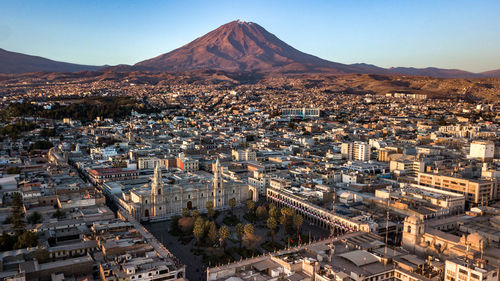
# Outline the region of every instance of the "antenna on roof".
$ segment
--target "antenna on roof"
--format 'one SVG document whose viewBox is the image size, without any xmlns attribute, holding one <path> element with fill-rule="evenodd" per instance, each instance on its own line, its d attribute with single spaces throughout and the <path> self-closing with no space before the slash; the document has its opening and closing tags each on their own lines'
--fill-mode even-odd
<svg viewBox="0 0 500 281">
<path fill-rule="evenodd" d="M 388 232 L 389 214 L 389 206 L 390 198 L 390 194 L 389 192 L 389 197 L 387 198 L 386 211 L 387 216 L 386 219 L 386 227 L 385 244 L 384 257 L 387 258 L 387 254 L 388 240 Z"/>
</svg>

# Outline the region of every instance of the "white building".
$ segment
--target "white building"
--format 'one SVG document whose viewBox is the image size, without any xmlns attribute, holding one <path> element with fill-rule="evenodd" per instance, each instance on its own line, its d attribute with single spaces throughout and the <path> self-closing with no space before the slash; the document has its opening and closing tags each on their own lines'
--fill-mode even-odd
<svg viewBox="0 0 500 281">
<path fill-rule="evenodd" d="M 92 148 L 90 151 L 91 158 L 94 160 L 103 160 L 108 159 L 117 155 L 116 149 L 112 146 L 108 146 L 110 147 L 103 148 L 97 147 L 99 148 Z"/>
<path fill-rule="evenodd" d="M 292 117 L 311 118 L 315 118 L 319 117 L 321 112 L 320 109 L 314 108 L 285 108 L 283 109 L 282 110 L 282 116 L 285 117 Z"/>
<path fill-rule="evenodd" d="M 471 261 L 455 260 L 446 260 L 445 265 L 445 280 L 477 281 L 498 281 L 498 269 L 492 266 L 487 264 L 483 261 L 478 260 L 475 262 Z"/>
<path fill-rule="evenodd" d="M 342 143 L 341 148 L 341 152 L 342 156 L 348 160 L 369 161 L 370 159 L 371 151 L 371 147 L 368 143 L 362 142 L 352 142 L 348 143 Z"/>
<path fill-rule="evenodd" d="M 232 156 L 235 161 L 256 161 L 257 159 L 257 157 L 256 152 L 249 149 L 245 149 L 247 150 L 232 150 Z"/>
<path fill-rule="evenodd" d="M 495 148 L 494 143 L 490 141 L 473 141 L 470 146 L 469 158 L 489 159 L 493 159 L 494 158 L 494 154 Z"/>
</svg>

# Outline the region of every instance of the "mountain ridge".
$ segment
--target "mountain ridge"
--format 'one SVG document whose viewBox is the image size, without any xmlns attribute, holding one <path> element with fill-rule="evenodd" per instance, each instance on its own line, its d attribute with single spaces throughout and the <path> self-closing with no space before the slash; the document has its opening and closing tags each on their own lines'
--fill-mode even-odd
<svg viewBox="0 0 500 281">
<path fill-rule="evenodd" d="M 0 73 L 58 72 L 99 71 L 129 72 L 133 71 L 156 72 L 180 72 L 196 70 L 219 70 L 233 72 L 245 72 L 277 74 L 323 73 L 330 74 L 375 74 L 424 76 L 440 78 L 500 78 L 500 69 L 492 70 L 479 73 L 475 73 L 458 69 L 445 69 L 433 67 L 420 68 L 410 67 L 399 67 L 383 68 L 375 65 L 364 63 L 344 64 L 330 61 L 299 51 L 286 43 L 256 23 L 237 20 L 225 24 L 176 49 L 149 59 L 141 61 L 133 65 L 100 66 L 84 65 L 56 61 L 40 57 L 23 54 L 0 49 Z"/>
<path fill-rule="evenodd" d="M 97 66 L 76 64 L 52 60 L 38 56 L 29 55 L 10 51 L 0 48 L 0 73 L 18 73 L 39 72 L 43 71 L 50 72 L 72 72 L 90 70 L 98 70 L 104 66 Z"/>
</svg>

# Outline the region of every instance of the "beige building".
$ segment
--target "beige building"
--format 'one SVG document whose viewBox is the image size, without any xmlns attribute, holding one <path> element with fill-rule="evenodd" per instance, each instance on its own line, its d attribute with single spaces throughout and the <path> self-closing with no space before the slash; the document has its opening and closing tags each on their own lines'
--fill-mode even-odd
<svg viewBox="0 0 500 281">
<path fill-rule="evenodd" d="M 460 193 L 465 195 L 466 201 L 474 205 L 486 205 L 490 202 L 498 199 L 497 194 L 497 187 L 494 181 L 466 179 L 436 174 L 422 173 L 418 173 L 418 184 L 425 186 L 433 187 L 441 189 Z"/>
<path fill-rule="evenodd" d="M 219 161 L 217 160 L 214 170 L 213 178 L 199 177 L 190 173 L 185 173 L 183 178 L 175 174 L 169 183 L 164 183 L 160 166 L 156 164 L 152 183 L 141 187 L 131 189 L 128 193 L 124 193 L 118 202 L 133 216 L 139 220 L 162 220 L 181 213 L 183 208 L 193 209 L 197 209 L 201 211 L 205 211 L 207 202 L 212 201 L 215 209 L 224 209 L 229 208 L 228 203 L 230 198 L 235 198 L 239 203 L 253 197 L 247 183 L 236 181 L 230 181 L 224 180 L 222 176 L 223 172 Z"/>
<path fill-rule="evenodd" d="M 235 161 L 256 161 L 257 159 L 256 152 L 249 149 L 245 149 L 247 150 L 232 150 L 232 156 Z"/>
<path fill-rule="evenodd" d="M 416 216 L 412 216 L 408 217 L 404 220 L 402 245 L 404 249 L 421 256 L 437 255 L 452 258 L 467 256 L 471 260 L 476 257 L 480 257 L 490 264 L 497 267 L 500 266 L 500 250 L 498 247 L 498 240 L 493 236 L 489 237 L 478 232 L 473 232 L 459 236 L 452 234 L 452 231 L 460 230 L 466 233 L 464 226 L 469 226 L 471 230 L 474 225 L 480 226 L 480 223 L 474 223 L 474 218 L 459 216 L 436 220 L 431 220 L 425 222 Z"/>
<path fill-rule="evenodd" d="M 451 280 L 476 281 L 498 281 L 498 269 L 492 266 L 487 264 L 479 259 L 475 261 L 473 260 L 470 261 L 466 259 L 456 259 L 452 260 L 445 260 L 445 276 L 444 280 L 451 281 Z"/>
</svg>

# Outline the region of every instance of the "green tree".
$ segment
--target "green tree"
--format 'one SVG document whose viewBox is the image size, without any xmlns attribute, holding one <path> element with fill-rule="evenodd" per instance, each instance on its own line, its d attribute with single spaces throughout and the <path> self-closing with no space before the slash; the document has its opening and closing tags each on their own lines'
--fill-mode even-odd
<svg viewBox="0 0 500 281">
<path fill-rule="evenodd" d="M 235 231 L 238 237 L 239 243 L 239 248 L 241 248 L 242 239 L 244 232 L 244 225 L 242 223 L 238 223 L 235 227 Z"/>
<path fill-rule="evenodd" d="M 205 205 L 206 208 L 209 209 L 214 207 L 214 205 L 212 201 L 207 201 Z"/>
<path fill-rule="evenodd" d="M 261 238 L 258 236 L 254 234 L 254 226 L 251 224 L 246 224 L 244 227 L 244 235 L 243 240 L 246 246 L 251 249 L 255 248 L 260 242 Z"/>
<path fill-rule="evenodd" d="M 278 226 L 276 219 L 273 217 L 269 217 L 266 223 L 268 228 L 270 229 L 271 237 L 272 244 L 274 245 L 274 239 L 275 231 Z"/>
<path fill-rule="evenodd" d="M 301 225 L 302 227 L 303 221 L 303 217 L 299 214 L 295 214 L 293 218 L 293 222 L 296 228 L 297 232 L 297 236 L 299 236 Z"/>
<path fill-rule="evenodd" d="M 28 223 L 33 224 L 41 223 L 42 222 L 42 218 L 41 214 L 35 211 L 34 213 L 30 214 L 27 218 Z"/>
<path fill-rule="evenodd" d="M 212 209 L 208 209 L 207 214 L 209 218 L 213 218 L 215 216 L 216 212 L 214 208 L 210 208 Z"/>
<path fill-rule="evenodd" d="M 37 249 L 35 252 L 34 256 L 38 262 L 39 263 L 45 263 L 50 261 L 50 255 L 48 250 L 41 248 L 43 249 Z"/>
<path fill-rule="evenodd" d="M 192 215 L 195 219 L 196 218 L 200 216 L 200 214 L 199 210 L 196 209 L 192 211 Z"/>
<path fill-rule="evenodd" d="M 180 231 L 179 224 L 179 220 L 181 217 L 177 215 L 174 215 L 171 219 L 170 226 L 170 230 L 174 233 L 179 233 Z"/>
<path fill-rule="evenodd" d="M 19 236 L 18 237 L 17 241 L 14 245 L 15 250 L 16 249 L 20 249 L 29 247 L 33 247 L 37 245 L 38 237 L 39 236 L 35 233 L 30 231 L 25 231 Z"/>
<path fill-rule="evenodd" d="M 198 217 L 195 221 L 193 229 L 193 233 L 194 235 L 197 239 L 198 245 L 204 236 L 205 230 L 205 223 L 203 218 L 202 217 Z"/>
<path fill-rule="evenodd" d="M 262 220 L 266 219 L 268 215 L 267 211 L 265 206 L 259 206 L 258 208 L 257 206 L 256 214 L 259 219 Z"/>
<path fill-rule="evenodd" d="M 255 206 L 255 202 L 252 200 L 248 200 L 246 203 L 247 209 L 251 212 L 253 213 Z"/>
<path fill-rule="evenodd" d="M 279 213 L 280 213 L 277 208 L 274 204 L 270 204 L 269 209 L 269 216 L 275 218 L 276 221 L 279 217 Z"/>
<path fill-rule="evenodd" d="M 209 222 L 208 231 L 208 235 L 207 233 L 208 238 L 212 246 L 215 242 L 216 243 L 218 237 L 217 236 L 217 230 L 215 222 L 211 221 Z"/>
<path fill-rule="evenodd" d="M 53 145 L 51 142 L 47 141 L 38 141 L 34 143 L 31 148 L 30 151 L 35 150 L 44 150 L 49 149 L 54 146 Z"/>
<path fill-rule="evenodd" d="M 214 205 L 212 201 L 208 201 L 206 202 L 207 214 L 209 218 L 213 218 L 215 216 L 215 212 Z"/>
<path fill-rule="evenodd" d="M 26 224 L 24 220 L 24 208 L 21 194 L 19 193 L 14 193 L 12 203 L 11 216 L 12 228 L 13 230 L 18 236 L 22 234 L 25 230 L 25 226 Z"/>
<path fill-rule="evenodd" d="M 237 203 L 235 198 L 231 198 L 228 203 L 231 209 L 231 215 L 234 215 L 234 209 L 236 205 L 236 203 Z"/>
<path fill-rule="evenodd" d="M 244 228 L 244 233 L 247 235 L 253 235 L 254 233 L 254 226 L 251 224 L 249 223 L 245 225 Z"/>
<path fill-rule="evenodd" d="M 219 234 L 221 242 L 221 246 L 225 248 L 225 240 L 229 237 L 230 233 L 230 231 L 228 227 L 224 225 L 219 229 Z"/>
<path fill-rule="evenodd" d="M 189 217 L 191 215 L 191 211 L 187 208 L 183 208 L 182 211 L 182 216 L 185 217 Z"/>
<path fill-rule="evenodd" d="M 53 214 L 53 218 L 61 219 L 65 217 L 65 212 L 60 210 L 61 209 L 57 209 L 55 213 Z"/>
<path fill-rule="evenodd" d="M 280 222 L 288 233 L 293 232 L 293 217 L 295 214 L 295 210 L 291 208 L 285 207 L 286 208 L 282 208 L 281 211 L 282 217 L 280 218 Z"/>
<path fill-rule="evenodd" d="M 0 237 L 0 251 L 9 251 L 13 249 L 14 249 L 14 245 L 16 242 L 15 236 L 13 236 L 9 235 L 6 231 L 3 231 L 2 235 Z"/>
</svg>

